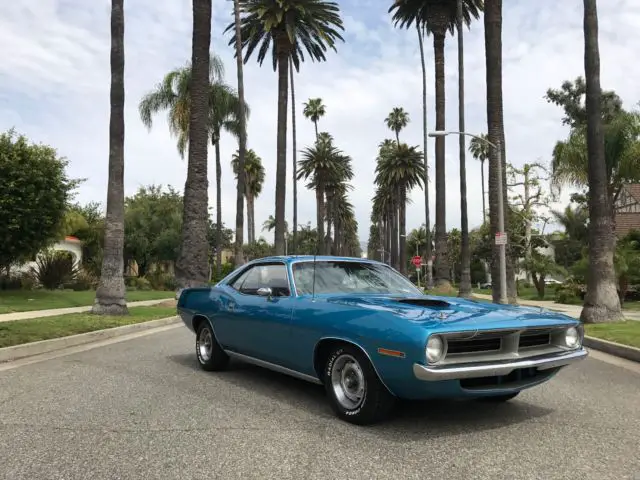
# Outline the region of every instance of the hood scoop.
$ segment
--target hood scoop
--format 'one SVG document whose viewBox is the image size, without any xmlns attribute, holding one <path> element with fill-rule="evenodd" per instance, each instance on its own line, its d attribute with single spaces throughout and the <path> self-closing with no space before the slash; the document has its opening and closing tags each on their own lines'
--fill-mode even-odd
<svg viewBox="0 0 640 480">
<path fill-rule="evenodd" d="M 403 299 L 396 300 L 400 303 L 421 307 L 432 308 L 444 308 L 449 307 L 452 305 L 445 301 L 441 300 L 425 298 L 409 298 Z"/>
</svg>

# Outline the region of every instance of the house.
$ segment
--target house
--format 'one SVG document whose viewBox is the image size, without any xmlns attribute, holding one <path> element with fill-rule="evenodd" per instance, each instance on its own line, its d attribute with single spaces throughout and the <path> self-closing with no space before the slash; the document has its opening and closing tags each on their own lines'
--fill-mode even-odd
<svg viewBox="0 0 640 480">
<path fill-rule="evenodd" d="M 79 267 L 81 264 L 83 256 L 83 242 L 76 237 L 72 236 L 66 236 L 65 238 L 57 242 L 51 246 L 52 249 L 58 251 L 65 251 L 71 254 L 75 266 Z M 37 267 L 36 258 L 35 256 L 32 260 L 21 265 L 15 269 L 21 272 L 26 272 L 30 271 L 32 267 Z"/>
<path fill-rule="evenodd" d="M 617 199 L 615 206 L 615 232 L 617 237 L 621 238 L 628 234 L 630 231 L 635 229 L 640 230 L 640 183 L 624 185 Z"/>
</svg>

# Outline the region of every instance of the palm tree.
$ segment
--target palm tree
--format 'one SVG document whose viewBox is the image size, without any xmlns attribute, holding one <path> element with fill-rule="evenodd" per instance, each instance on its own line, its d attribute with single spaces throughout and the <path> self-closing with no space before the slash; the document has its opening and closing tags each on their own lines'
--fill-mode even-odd
<svg viewBox="0 0 640 480">
<path fill-rule="evenodd" d="M 297 149 L 296 144 L 297 138 L 296 125 L 295 102 L 294 74 L 293 71 L 294 67 L 291 57 L 289 66 L 290 72 L 291 94 L 292 126 L 292 161 L 293 173 L 292 177 L 293 187 L 293 235 L 291 251 L 296 254 L 297 250 L 297 228 L 298 220 L 297 215 L 298 211 L 297 200 Z"/>
<path fill-rule="evenodd" d="M 376 168 L 376 184 L 389 186 L 388 193 L 394 196 L 394 216 L 397 209 L 399 246 L 398 253 L 399 258 L 397 264 L 401 273 L 407 273 L 406 232 L 406 206 L 409 192 L 416 186 L 421 186 L 424 178 L 424 171 L 423 156 L 417 146 L 411 147 L 404 143 L 398 145 L 394 144 L 392 148 L 382 148 Z"/>
<path fill-rule="evenodd" d="M 314 146 L 305 148 L 302 152 L 298 172 L 298 179 L 308 180 L 307 188 L 315 190 L 316 194 L 317 220 L 318 244 L 318 253 L 323 255 L 326 251 L 326 245 L 325 228 L 324 223 L 326 219 L 329 223 L 326 231 L 330 234 L 330 215 L 332 187 L 346 179 L 350 179 L 353 175 L 350 158 L 333 145 L 331 138 L 328 134 L 324 136 L 320 135 Z M 325 197 L 329 191 L 329 202 Z"/>
<path fill-rule="evenodd" d="M 611 212 L 613 208 L 608 193 L 608 183 L 601 103 L 600 64 L 598 33 L 598 21 L 596 0 L 584 0 L 584 27 L 587 131 L 590 230 L 589 247 L 589 268 L 587 278 L 587 288 L 581 318 L 584 323 L 594 323 L 623 320 L 620 303 L 616 288 L 616 276 L 614 267 L 615 239 Z"/>
<path fill-rule="evenodd" d="M 317 140 L 318 134 L 318 120 L 326 114 L 326 108 L 322 102 L 322 98 L 310 98 L 309 101 L 304 103 L 303 115 L 314 123 L 316 138 Z"/>
<path fill-rule="evenodd" d="M 440 131 L 445 130 L 445 59 L 444 54 L 445 38 L 447 31 L 454 32 L 458 16 L 458 9 L 457 0 L 396 0 L 389 10 L 394 12 L 392 17 L 395 24 L 400 26 L 409 28 L 414 22 L 433 35 L 435 66 L 436 126 L 436 130 Z M 448 285 L 450 281 L 447 255 L 446 210 L 445 144 L 445 137 L 437 137 L 435 142 L 436 159 L 435 163 L 436 187 L 436 256 L 436 285 Z M 463 0 L 462 11 L 463 22 L 468 26 L 473 18 L 477 19 L 483 8 L 483 0 Z"/>
<path fill-rule="evenodd" d="M 385 120 L 387 127 L 395 133 L 396 137 L 396 142 L 400 145 L 399 136 L 399 132 L 408 125 L 409 121 L 409 116 L 407 112 L 401 107 L 394 107 Z"/>
<path fill-rule="evenodd" d="M 265 170 L 262 164 L 261 158 L 255 153 L 253 149 L 249 149 L 246 153 L 244 165 L 245 179 L 244 178 L 245 192 L 245 196 L 247 204 L 248 230 L 248 242 L 251 244 L 256 241 L 255 232 L 255 200 L 261 192 L 265 178 Z M 237 177 L 239 173 L 239 151 L 233 154 L 231 163 L 234 174 Z"/>
<path fill-rule="evenodd" d="M 100 278 L 92 311 L 93 313 L 103 315 L 127 315 L 128 310 L 125 298 L 124 265 L 124 138 L 125 131 L 124 116 L 125 91 L 124 86 L 124 21 L 123 0 L 112 0 L 111 21 L 111 83 L 110 96 L 109 159 L 107 197 L 103 258 Z"/>
<path fill-rule="evenodd" d="M 425 241 L 426 248 L 425 253 L 428 265 L 426 272 L 425 284 L 427 288 L 431 288 L 433 283 L 432 272 L 430 266 L 432 254 L 430 232 L 430 218 L 429 195 L 428 144 L 427 121 L 427 93 L 426 70 L 423 38 L 425 31 L 417 21 L 416 28 L 418 35 L 419 48 L 421 61 L 423 94 L 422 98 L 423 118 L 423 145 L 425 174 L 424 183 L 425 211 L 425 230 L 427 237 Z"/>
<path fill-rule="evenodd" d="M 464 135 L 459 135 L 459 166 L 461 206 L 461 214 L 460 273 L 459 296 L 467 298 L 471 297 L 471 256 L 469 238 L 467 197 L 466 170 L 466 147 Z M 458 49 L 458 77 L 459 83 L 458 87 L 459 125 L 459 132 L 465 132 L 464 83 L 464 51 L 463 28 L 463 0 L 457 0 L 457 19 L 456 26 Z"/>
<path fill-rule="evenodd" d="M 188 64 L 183 67 L 175 69 L 165 75 L 162 82 L 152 91 L 146 94 L 140 102 L 139 111 L 142 121 L 149 130 L 152 126 L 152 115 L 164 110 L 168 110 L 168 121 L 171 133 L 179 138 L 177 143 L 179 154 L 183 157 L 186 152 L 187 140 L 189 135 L 190 97 L 190 88 L 192 76 L 192 65 Z M 208 132 L 211 138 L 211 142 L 215 149 L 216 165 L 216 200 L 217 230 L 216 235 L 221 239 L 222 231 L 221 166 L 220 137 L 223 130 L 237 138 L 240 137 L 240 98 L 231 87 L 224 83 L 224 67 L 220 58 L 214 54 L 210 58 L 209 79 L 209 102 Z M 216 273 L 221 272 L 222 251 L 218 249 L 216 259 Z M 245 116 L 249 116 L 249 107 L 245 105 L 244 112 Z"/>
<path fill-rule="evenodd" d="M 486 3 L 484 17 L 486 69 L 488 138 L 494 145 L 498 145 L 501 151 L 499 156 L 496 150 L 491 147 L 489 158 L 489 176 L 488 181 L 490 230 L 492 238 L 498 230 L 499 221 L 498 214 L 498 195 L 503 195 L 504 214 L 504 225 L 507 233 L 510 229 L 509 224 L 507 187 L 502 192 L 498 192 L 498 159 L 501 158 L 502 184 L 507 186 L 507 168 L 504 127 L 503 110 L 502 79 L 502 0 L 494 0 Z M 515 280 L 514 263 L 510 245 L 506 245 L 507 294 L 510 302 L 515 304 L 517 294 Z M 494 245 L 492 249 L 492 263 L 491 268 L 493 301 L 498 303 L 500 293 L 499 256 L 500 248 Z"/>
<path fill-rule="evenodd" d="M 208 227 L 208 177 L 207 172 L 209 111 L 209 101 L 210 85 L 209 81 L 210 59 L 209 53 L 211 34 L 211 0 L 193 0 L 192 71 L 190 88 L 188 168 L 184 191 L 182 241 L 175 267 L 176 281 L 179 287 L 187 287 L 205 285 L 208 278 L 208 254 L 209 248 L 207 235 Z"/>
<path fill-rule="evenodd" d="M 312 61 L 324 61 L 327 48 L 335 49 L 336 40 L 343 40 L 338 30 L 344 30 L 337 3 L 323 0 L 281 0 L 277 2 L 270 0 L 237 0 L 243 15 L 240 21 L 242 46 L 245 50 L 244 63 L 248 61 L 254 51 L 258 46 L 257 61 L 261 66 L 271 46 L 273 69 L 278 71 L 278 120 L 276 172 L 275 215 L 277 222 L 274 235 L 276 255 L 283 255 L 285 248 L 286 157 L 288 84 L 289 59 L 298 69 L 305 52 Z M 226 31 L 231 29 L 233 24 L 227 27 Z"/>
<path fill-rule="evenodd" d="M 480 161 L 481 167 L 482 198 L 483 223 L 486 217 L 485 192 L 484 163 L 489 157 L 489 152 L 488 145 L 486 142 L 474 137 L 471 140 L 469 146 L 469 151 L 474 158 L 475 159 Z M 483 139 L 487 141 L 487 135 L 485 134 L 478 135 Z"/>
<path fill-rule="evenodd" d="M 234 0 L 234 37 L 230 43 L 235 43 L 235 51 L 237 75 L 238 93 L 240 107 L 238 116 L 239 124 L 239 131 L 238 167 L 239 171 L 243 171 L 245 161 L 247 136 L 246 131 L 246 125 L 244 85 L 242 54 L 243 35 L 240 14 L 241 8 L 239 0 Z M 241 265 L 244 259 L 243 248 L 244 207 L 243 196 L 245 191 L 244 176 L 240 175 L 238 177 L 236 192 L 236 227 L 234 251 L 234 264 Z"/>
</svg>

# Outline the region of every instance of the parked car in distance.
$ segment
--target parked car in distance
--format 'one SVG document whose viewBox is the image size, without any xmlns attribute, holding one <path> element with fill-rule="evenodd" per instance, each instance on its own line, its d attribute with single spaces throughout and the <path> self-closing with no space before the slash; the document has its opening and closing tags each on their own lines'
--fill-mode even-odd
<svg viewBox="0 0 640 480">
<path fill-rule="evenodd" d="M 381 420 L 390 412 L 396 399 L 469 398 L 497 402 L 507 401 L 526 389 L 550 380 L 562 368 L 587 356 L 582 346 L 583 328 L 579 321 L 565 315 L 532 307 L 500 305 L 456 298 L 427 296 L 395 270 L 383 263 L 365 259 L 322 256 L 281 256 L 255 260 L 237 269 L 215 286 L 185 289 L 180 292 L 177 308 L 184 324 L 195 333 L 196 356 L 201 367 L 209 372 L 227 369 L 231 357 L 325 386 L 331 407 L 341 419 L 357 424 L 369 424 Z"/>
</svg>

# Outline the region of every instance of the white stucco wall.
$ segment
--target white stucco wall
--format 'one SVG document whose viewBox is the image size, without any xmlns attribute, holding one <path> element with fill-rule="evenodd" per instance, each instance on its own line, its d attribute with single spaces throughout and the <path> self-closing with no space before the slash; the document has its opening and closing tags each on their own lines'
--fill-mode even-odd
<svg viewBox="0 0 640 480">
<path fill-rule="evenodd" d="M 74 237 L 66 237 L 65 239 L 56 243 L 52 246 L 52 249 L 62 251 L 66 251 L 72 254 L 76 266 L 80 265 L 82 261 L 82 242 Z M 18 271 L 29 271 L 32 267 L 36 267 L 37 265 L 35 261 L 31 261 L 24 264 L 17 268 Z"/>
</svg>

